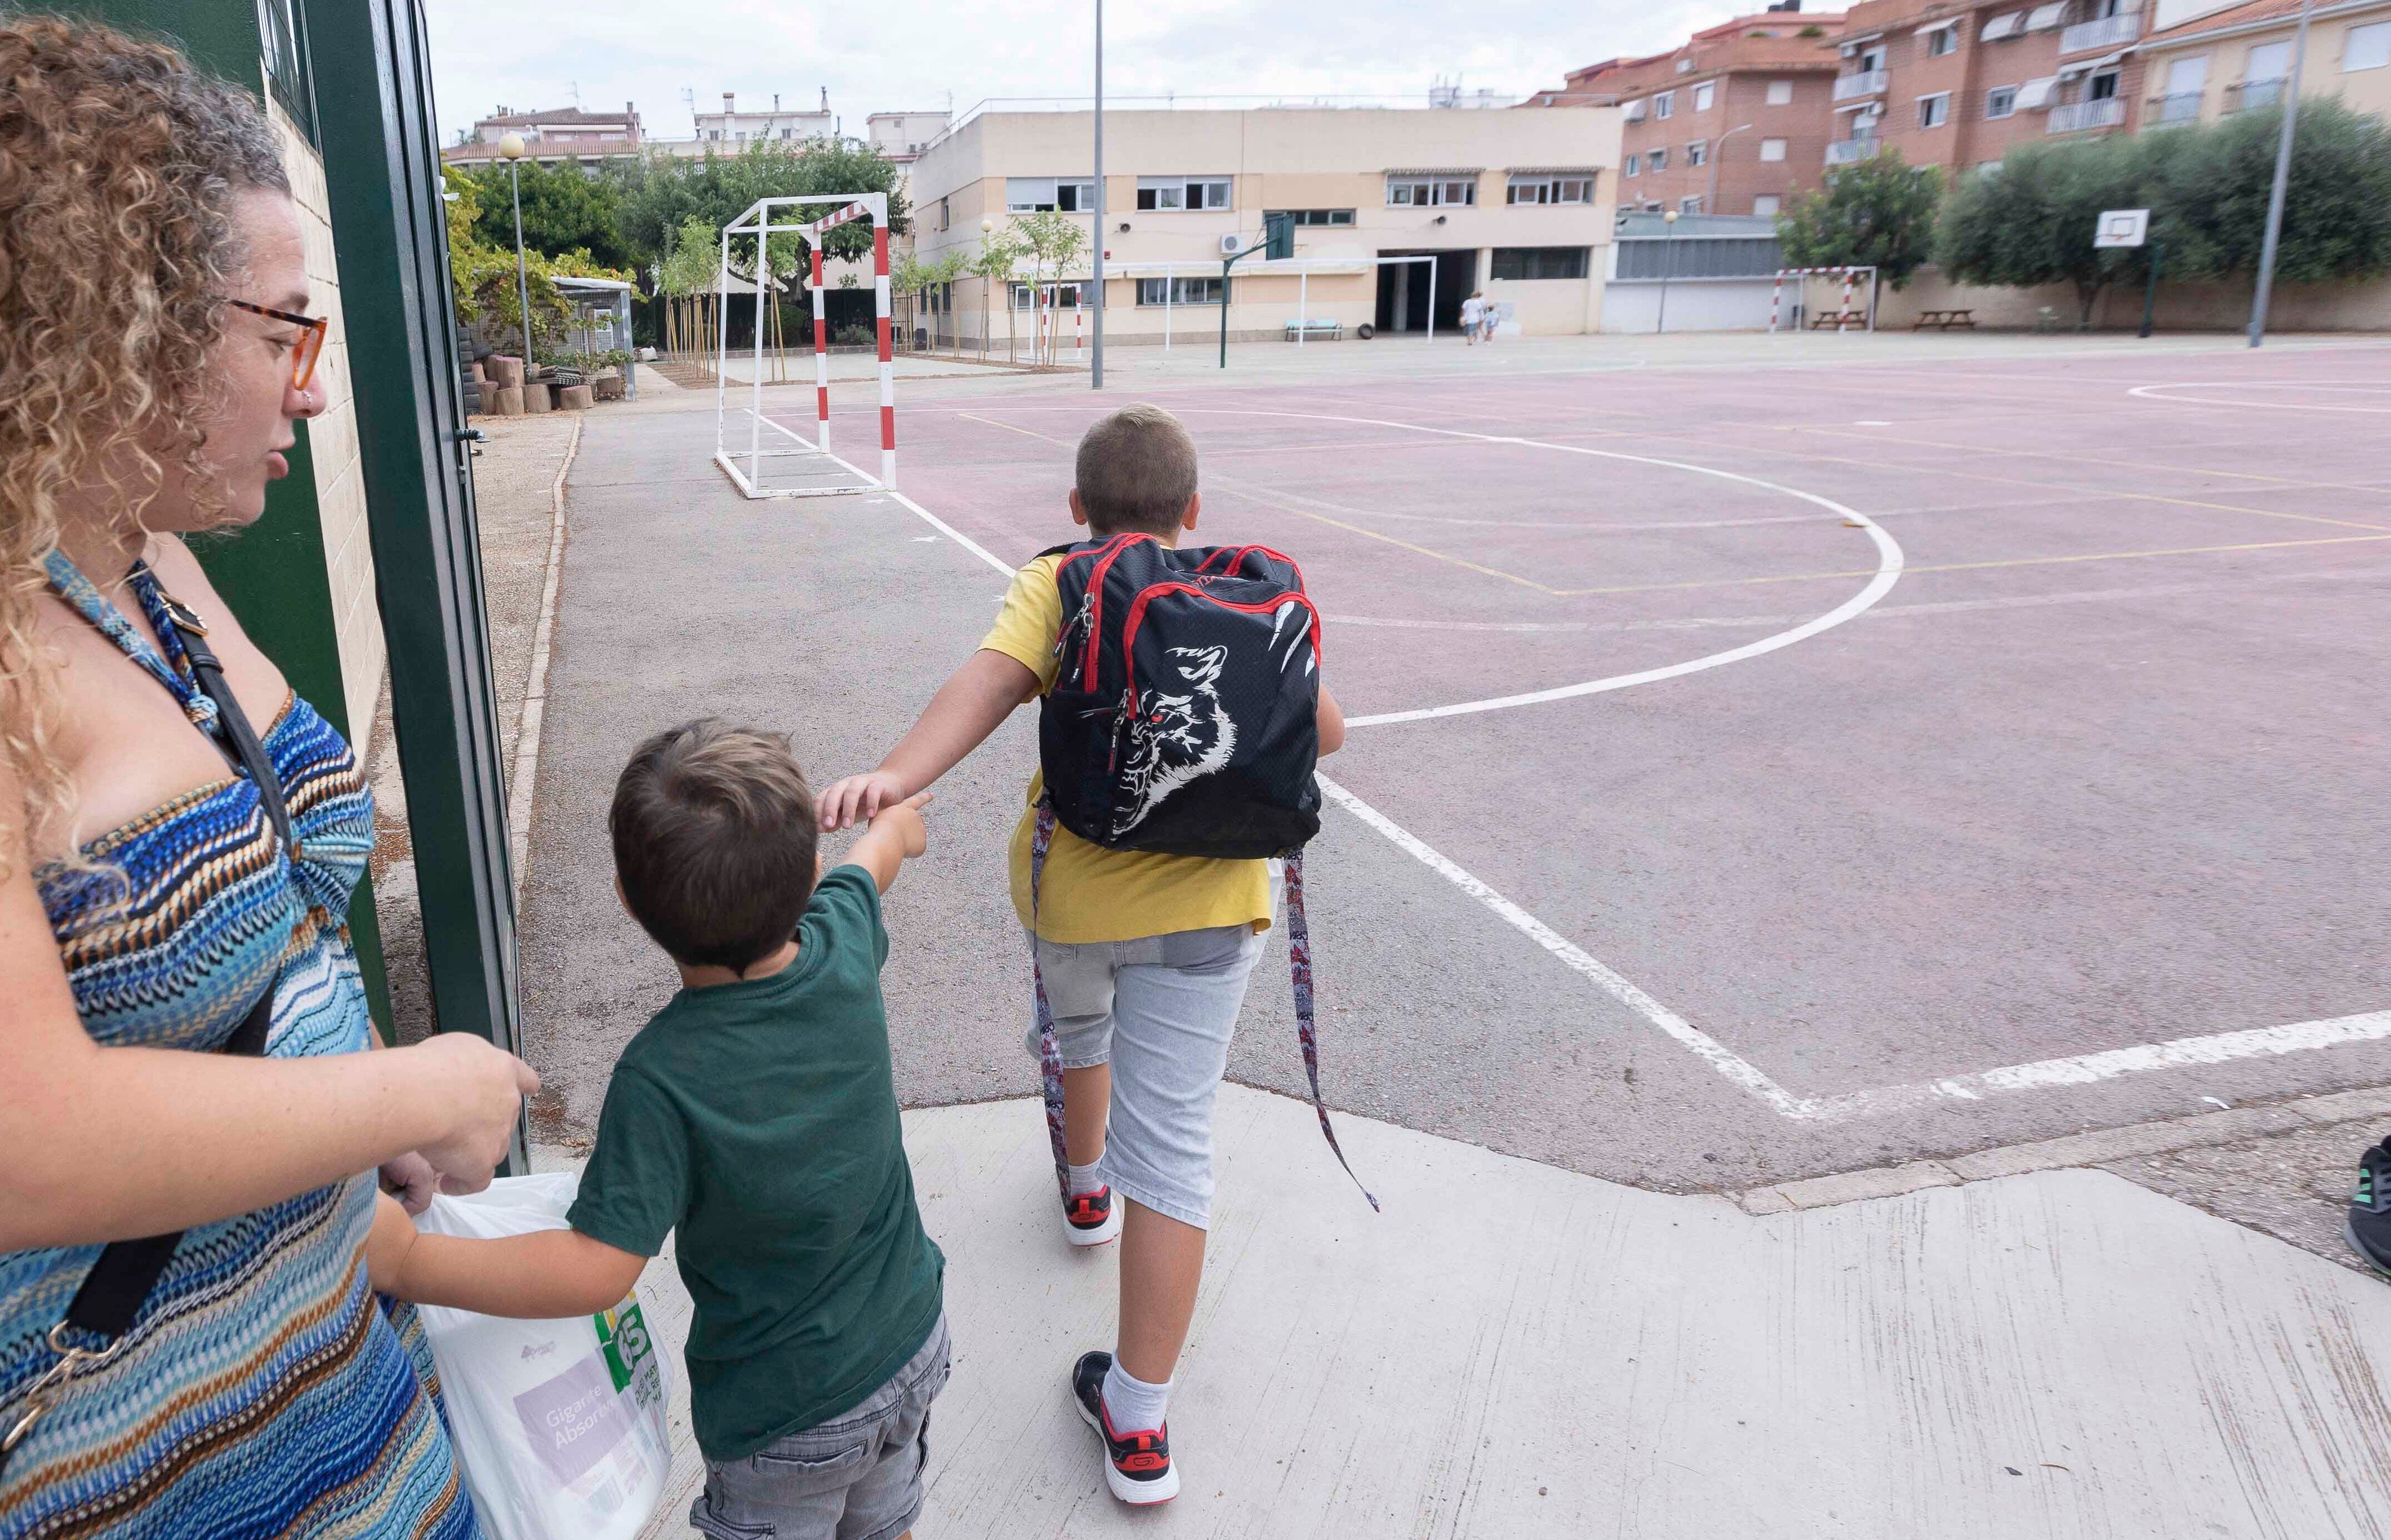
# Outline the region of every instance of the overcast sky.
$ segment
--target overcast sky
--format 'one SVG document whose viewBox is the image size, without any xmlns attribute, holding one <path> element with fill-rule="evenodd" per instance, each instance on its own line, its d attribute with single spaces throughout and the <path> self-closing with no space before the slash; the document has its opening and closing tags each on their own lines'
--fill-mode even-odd
<svg viewBox="0 0 2391 1540">
<path fill-rule="evenodd" d="M 959 112 L 987 96 L 1084 96 L 1090 91 L 1092 4 L 1065 6 L 1015 0 L 428 0 L 437 99 L 446 141 L 502 102 L 518 109 L 573 106 L 609 109 L 636 101 L 649 136 L 685 137 L 692 131 L 683 90 L 711 109 L 731 90 L 745 107 L 766 107 L 776 91 L 789 108 L 814 101 L 825 84 L 846 132 L 859 135 L 870 111 L 952 108 Z M 1544 0 L 1185 0 L 1140 6 L 1115 2 L 1106 11 L 1106 95 L 1253 93 L 1423 94 L 1439 76 L 1514 95 L 1558 83 L 1565 70 L 1614 56 L 1655 52 L 1733 11 L 1697 0 L 1598 0 L 1565 5 Z"/>
</svg>

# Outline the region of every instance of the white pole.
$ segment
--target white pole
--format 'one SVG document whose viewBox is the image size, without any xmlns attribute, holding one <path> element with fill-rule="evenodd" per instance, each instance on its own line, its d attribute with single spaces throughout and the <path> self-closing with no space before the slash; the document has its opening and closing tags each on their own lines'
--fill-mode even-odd
<svg viewBox="0 0 2391 1540">
<path fill-rule="evenodd" d="M 823 287 L 823 265 L 821 246 L 824 231 L 817 225 L 808 229 L 810 250 L 810 283 L 814 332 L 817 389 L 818 447 L 824 455 L 830 452 L 830 427 L 828 410 L 829 376 L 826 345 L 826 303 Z"/>
<path fill-rule="evenodd" d="M 2253 308 L 2247 328 L 2250 347 L 2261 347 L 2265 335 L 2294 141 L 2298 99 L 2314 0 L 2303 0 L 2295 32 L 2291 76 L 2281 88 L 2281 115 L 2273 178 L 2263 235 L 2260 264 L 2254 289 Z"/>
<path fill-rule="evenodd" d="M 717 326 L 717 455 L 725 449 L 723 430 L 727 414 L 727 394 L 724 370 L 727 364 L 727 329 Z M 722 236 L 720 264 L 717 271 L 717 295 L 718 311 L 724 305 L 727 296 L 728 259 L 730 234 L 727 225 Z"/>
<path fill-rule="evenodd" d="M 1165 289 L 1165 352 L 1170 351 L 1171 346 L 1171 312 L 1172 291 L 1175 287 L 1175 269 L 1167 266 L 1164 273 Z"/>
<path fill-rule="evenodd" d="M 1104 96 L 1103 75 L 1104 38 L 1104 0 L 1096 0 L 1094 20 L 1093 210 L 1092 220 L 1092 279 L 1095 290 L 1094 346 L 1092 363 L 1091 389 L 1102 390 L 1104 382 L 1104 349 L 1105 256 L 1106 209 L 1104 156 Z M 1083 289 L 1080 309 L 1085 309 L 1085 293 Z"/>
<path fill-rule="evenodd" d="M 1298 338 L 1299 349 L 1302 348 L 1308 327 L 1308 268 L 1299 271 L 1299 294 Z"/>
<path fill-rule="evenodd" d="M 1425 340 L 1433 342 L 1433 320 L 1436 293 L 1436 266 L 1435 258 L 1425 259 L 1428 269 L 1428 297 L 1430 301 Z"/>
<path fill-rule="evenodd" d="M 766 262 L 769 219 L 769 211 L 760 217 L 756 236 L 756 299 L 753 356 L 754 376 L 751 388 L 750 481 L 760 488 L 760 444 L 762 367 L 764 351 Z"/>
</svg>

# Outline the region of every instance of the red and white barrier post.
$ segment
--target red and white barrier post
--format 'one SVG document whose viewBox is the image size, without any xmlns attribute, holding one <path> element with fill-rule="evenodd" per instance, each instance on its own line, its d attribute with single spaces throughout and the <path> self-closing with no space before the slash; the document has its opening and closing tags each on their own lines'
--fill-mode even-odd
<svg viewBox="0 0 2391 1540">
<path fill-rule="evenodd" d="M 812 237 L 810 258 L 810 283 L 817 382 L 818 445 L 824 454 L 830 451 L 830 430 L 828 340 L 821 234 L 817 230 Z"/>
</svg>

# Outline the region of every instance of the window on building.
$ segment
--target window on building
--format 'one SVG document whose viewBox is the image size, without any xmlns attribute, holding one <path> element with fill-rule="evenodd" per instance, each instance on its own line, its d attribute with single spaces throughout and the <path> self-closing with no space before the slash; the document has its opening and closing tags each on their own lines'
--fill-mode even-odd
<svg viewBox="0 0 2391 1540">
<path fill-rule="evenodd" d="M 1057 308 L 1067 309 L 1079 307 L 1081 302 L 1081 286 L 1077 283 L 1062 283 L 1049 286 L 1053 291 L 1053 304 Z M 1014 310 L 1027 311 L 1037 308 L 1036 289 L 1032 284 L 1016 282 L 1010 285 L 1012 306 Z"/>
<path fill-rule="evenodd" d="M 1668 119 L 1674 115 L 1674 91 L 1658 93 L 1652 99 L 1654 116 L 1659 119 Z"/>
<path fill-rule="evenodd" d="M 1679 199 L 1678 212 L 1682 215 L 1699 214 L 1703 212 L 1703 198 L 1698 195 L 1684 197 Z"/>
<path fill-rule="evenodd" d="M 1509 204 L 1592 204 L 1595 200 L 1596 177 L 1591 172 L 1562 174 L 1513 174 L 1508 179 L 1506 202 Z"/>
<path fill-rule="evenodd" d="M 1143 212 L 1220 210 L 1232 208 L 1232 179 L 1223 177 L 1139 177 L 1136 191 L 1136 208 Z"/>
<path fill-rule="evenodd" d="M 1415 207 L 1475 205 L 1477 186 L 1476 177 L 1455 178 L 1389 175 L 1387 182 L 1388 205 Z"/>
<path fill-rule="evenodd" d="M 1708 161 L 1708 141 L 1697 140 L 1688 143 L 1687 147 L 1687 166 L 1691 167 L 1700 167 Z"/>
<path fill-rule="evenodd" d="M 2019 89 L 2012 84 L 1990 89 L 1987 94 L 1984 115 L 1987 120 L 2002 119 L 2014 115 Z"/>
<path fill-rule="evenodd" d="M 2291 44 L 2280 41 L 2250 46 L 2247 53 L 2243 80 L 2250 82 L 2265 82 L 2283 79 L 2288 71 Z"/>
<path fill-rule="evenodd" d="M 1926 57 L 1932 58 L 1948 55 L 1956 51 L 1958 45 L 1958 25 L 1956 19 L 1925 32 L 1922 38 Z"/>
<path fill-rule="evenodd" d="M 1658 173 L 1667 169 L 1669 151 L 1664 148 L 1648 150 L 1647 158 L 1648 168 L 1653 172 Z"/>
<path fill-rule="evenodd" d="M 2391 20 L 2353 27 L 2346 33 L 2341 68 L 2346 72 L 2391 67 Z"/>
<path fill-rule="evenodd" d="M 1790 79 L 1773 79 L 1766 83 L 1765 97 L 1766 104 L 1772 106 L 1790 104 L 1793 98 L 1793 82 Z"/>
<path fill-rule="evenodd" d="M 1788 141 L 1783 137 L 1763 138 L 1759 144 L 1759 160 L 1764 162 L 1780 162 L 1786 160 Z"/>
<path fill-rule="evenodd" d="M 1355 223 L 1355 211 L 1351 209 L 1265 210 L 1265 218 L 1285 217 L 1295 226 L 1351 227 Z"/>
<path fill-rule="evenodd" d="M 945 231 L 950 227 L 950 206 L 949 198 L 941 198 L 938 206 L 938 230 Z"/>
<path fill-rule="evenodd" d="M 710 140 L 718 141 L 722 138 L 722 132 L 718 129 L 707 130 L 706 137 Z"/>
<path fill-rule="evenodd" d="M 1006 207 L 1008 212 L 1092 212 L 1094 205 L 1094 185 L 1092 179 L 1012 177 L 1006 181 Z"/>
<path fill-rule="evenodd" d="M 1144 277 L 1138 280 L 1136 303 L 1141 306 L 1219 304 L 1222 298 L 1221 278 L 1214 277 Z"/>
<path fill-rule="evenodd" d="M 1714 99 L 1715 83 L 1701 83 L 1693 88 L 1693 111 L 1705 112 L 1712 109 Z"/>
<path fill-rule="evenodd" d="M 1521 247 L 1518 248 L 1494 248 L 1492 253 L 1491 278 L 1503 281 L 1586 278 L 1589 269 L 1587 247 Z"/>
<path fill-rule="evenodd" d="M 1751 213 L 1756 216 L 1775 216 L 1780 212 L 1780 198 L 1776 195 L 1759 195 L 1753 199 Z"/>
<path fill-rule="evenodd" d="M 2114 98 L 2118 94 L 2121 77 L 2119 71 L 2113 71 L 2094 75 L 2088 84 L 2086 99 L 2097 101 Z"/>
<path fill-rule="evenodd" d="M 1622 169 L 1624 175 L 1628 177 L 1639 177 L 1641 173 L 1641 154 L 1630 154 L 1625 159 Z"/>
<path fill-rule="evenodd" d="M 1918 126 L 1921 129 L 1932 129 L 1942 125 L 1948 121 L 1949 93 L 1938 93 L 1917 98 Z"/>
</svg>

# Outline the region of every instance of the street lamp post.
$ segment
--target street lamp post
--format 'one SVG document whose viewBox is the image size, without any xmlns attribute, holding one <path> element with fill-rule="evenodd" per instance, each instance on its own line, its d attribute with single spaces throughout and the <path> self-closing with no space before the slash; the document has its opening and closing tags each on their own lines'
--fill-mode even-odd
<svg viewBox="0 0 2391 1540">
<path fill-rule="evenodd" d="M 1102 390 L 1104 383 L 1105 298 L 1105 187 L 1104 158 L 1103 33 L 1104 15 L 1103 0 L 1095 0 L 1093 135 L 1092 282 L 1094 290 L 1094 312 L 1092 327 L 1092 389 Z"/>
<path fill-rule="evenodd" d="M 2295 34 L 2291 72 L 2284 94 L 2277 155 L 2249 328 L 2249 346 L 2261 347 L 2264 338 L 2286 197 L 2306 46 L 2314 0 L 2303 0 Z"/>
<path fill-rule="evenodd" d="M 1669 280 L 1673 270 L 1674 227 L 1679 217 L 1679 211 L 1670 210 L 1663 212 L 1664 229 L 1664 263 L 1656 317 L 1656 334 L 1665 330 L 1665 310 Z"/>
<path fill-rule="evenodd" d="M 532 364 L 530 320 L 527 294 L 527 265 L 524 250 L 520 207 L 519 163 L 525 151 L 525 143 L 520 135 L 509 131 L 499 141 L 499 154 L 510 162 L 511 186 L 518 256 L 519 303 L 521 310 L 523 360 L 527 385 Z"/>
<path fill-rule="evenodd" d="M 1721 162 L 1725 141 L 1735 134 L 1750 131 L 1755 125 L 1751 123 L 1746 123 L 1725 131 L 1709 148 L 1712 173 L 1709 193 L 1701 211 L 1705 213 L 1717 213 L 1718 192 Z"/>
</svg>

